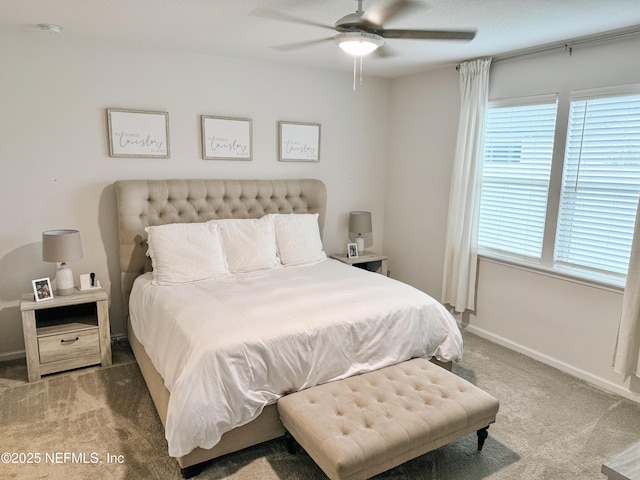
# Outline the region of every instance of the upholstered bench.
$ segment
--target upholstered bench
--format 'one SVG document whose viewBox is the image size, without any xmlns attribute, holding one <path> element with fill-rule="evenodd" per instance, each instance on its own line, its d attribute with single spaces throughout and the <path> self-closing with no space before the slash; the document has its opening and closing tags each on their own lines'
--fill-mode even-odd
<svg viewBox="0 0 640 480">
<path fill-rule="evenodd" d="M 277 405 L 281 421 L 287 432 L 289 450 L 294 451 L 295 441 L 303 448 L 331 480 L 366 479 L 440 447 L 460 437 L 473 432 L 478 433 L 478 449 L 482 449 L 489 425 L 495 421 L 500 403 L 494 397 L 454 374 L 424 359 L 413 359 L 387 368 L 314 387 L 282 397 Z"/>
</svg>

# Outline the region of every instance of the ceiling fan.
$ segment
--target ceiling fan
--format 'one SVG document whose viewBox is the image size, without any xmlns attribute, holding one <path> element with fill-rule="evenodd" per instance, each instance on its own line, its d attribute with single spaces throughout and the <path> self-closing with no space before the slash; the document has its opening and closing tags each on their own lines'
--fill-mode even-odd
<svg viewBox="0 0 640 480">
<path fill-rule="evenodd" d="M 424 7 L 423 3 L 413 0 L 393 0 L 384 6 L 378 7 L 373 7 L 365 12 L 362 7 L 363 0 L 357 0 L 358 4 L 356 12 L 348 14 L 339 19 L 333 26 L 292 16 L 288 14 L 267 10 L 260 10 L 259 14 L 270 18 L 334 30 L 338 33 L 332 37 L 284 45 L 275 48 L 279 50 L 292 50 L 328 41 L 333 40 L 346 52 L 355 56 L 365 56 L 375 51 L 382 56 L 389 54 L 382 49 L 386 39 L 448 40 L 472 40 L 475 36 L 475 31 L 432 30 L 414 29 L 386 29 L 383 24 L 402 15 L 407 13 L 415 7 Z"/>
</svg>

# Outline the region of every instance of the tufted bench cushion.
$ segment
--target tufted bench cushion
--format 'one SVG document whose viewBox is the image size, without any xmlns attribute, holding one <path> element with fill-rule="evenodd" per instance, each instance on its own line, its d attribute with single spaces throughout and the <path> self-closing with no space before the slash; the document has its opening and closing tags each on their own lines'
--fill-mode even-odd
<svg viewBox="0 0 640 480">
<path fill-rule="evenodd" d="M 454 374 L 424 359 L 414 359 L 386 368 L 311 388 L 282 397 L 277 405 L 281 420 L 285 428 L 327 475 L 331 480 L 366 479 L 440 447 L 464 435 L 478 431 L 479 450 L 486 436 L 486 427 L 495 421 L 499 403 L 494 397 Z"/>
</svg>

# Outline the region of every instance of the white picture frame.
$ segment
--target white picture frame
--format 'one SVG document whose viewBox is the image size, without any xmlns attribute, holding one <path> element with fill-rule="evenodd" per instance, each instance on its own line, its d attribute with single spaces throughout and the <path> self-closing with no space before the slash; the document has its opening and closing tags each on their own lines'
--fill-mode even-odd
<svg viewBox="0 0 640 480">
<path fill-rule="evenodd" d="M 348 243 L 347 246 L 347 257 L 350 258 L 357 258 L 359 255 L 357 244 L 358 243 Z"/>
<path fill-rule="evenodd" d="M 109 156 L 114 157 L 136 157 L 159 158 L 170 158 L 169 127 L 168 112 L 108 108 L 107 113 Z"/>
<path fill-rule="evenodd" d="M 53 291 L 50 280 L 48 277 L 43 278 L 32 280 L 32 286 L 34 294 L 34 301 L 39 302 L 54 299 Z"/>
<path fill-rule="evenodd" d="M 280 161 L 307 162 L 320 162 L 321 129 L 321 125 L 317 123 L 304 123 L 298 122 L 278 121 L 279 149 L 278 157 Z"/>
<path fill-rule="evenodd" d="M 224 117 L 205 115 L 201 115 L 202 158 L 206 160 L 252 160 L 252 120 L 248 118 L 242 118 Z"/>
</svg>

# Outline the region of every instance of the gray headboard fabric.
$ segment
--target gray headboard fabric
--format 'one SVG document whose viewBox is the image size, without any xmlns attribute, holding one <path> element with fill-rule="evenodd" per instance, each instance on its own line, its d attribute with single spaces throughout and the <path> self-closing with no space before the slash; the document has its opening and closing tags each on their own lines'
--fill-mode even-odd
<svg viewBox="0 0 640 480">
<path fill-rule="evenodd" d="M 274 180 L 172 179 L 168 180 L 123 180 L 115 182 L 119 230 L 119 251 L 124 313 L 127 319 L 129 295 L 135 278 L 151 269 L 150 259 L 146 255 L 147 248 L 145 227 L 173 223 L 192 223 L 224 218 L 259 218 L 268 213 L 318 213 L 321 236 L 324 228 L 327 192 L 324 182 L 314 179 Z"/>
</svg>

